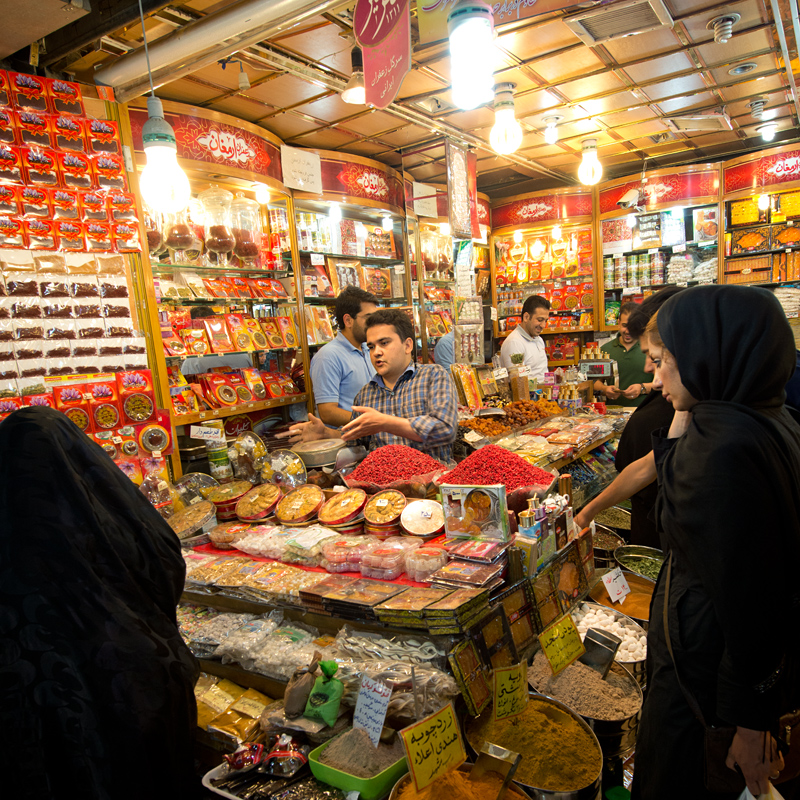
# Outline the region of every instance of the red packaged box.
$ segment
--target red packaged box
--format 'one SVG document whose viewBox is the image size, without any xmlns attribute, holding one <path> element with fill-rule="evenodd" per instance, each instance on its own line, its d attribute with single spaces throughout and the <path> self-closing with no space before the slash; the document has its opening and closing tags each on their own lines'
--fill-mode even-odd
<svg viewBox="0 0 800 800">
<path fill-rule="evenodd" d="M 46 112 L 48 108 L 47 100 L 46 79 L 31 75 L 14 72 L 9 72 L 8 74 L 13 104 L 18 109 Z"/>
<path fill-rule="evenodd" d="M 180 329 L 179 334 L 185 345 L 186 349 L 190 354 L 198 356 L 210 353 L 210 348 L 205 330 L 201 328 Z"/>
<path fill-rule="evenodd" d="M 84 109 L 79 84 L 61 80 L 48 80 L 46 86 L 50 109 L 55 114 L 69 114 L 79 116 L 84 116 Z"/>
<path fill-rule="evenodd" d="M 55 401 L 52 392 L 22 396 L 23 406 L 35 406 L 55 408 Z"/>
<path fill-rule="evenodd" d="M 268 372 L 262 372 L 261 377 L 265 387 L 266 393 L 268 398 L 282 397 L 284 394 L 283 390 L 280 384 L 273 374 Z"/>
<path fill-rule="evenodd" d="M 65 188 L 91 189 L 95 186 L 90 157 L 83 153 L 71 151 L 58 153 L 58 160 L 62 175 L 63 184 Z"/>
<path fill-rule="evenodd" d="M 28 247 L 32 250 L 54 250 L 58 249 L 58 242 L 55 230 L 55 223 L 50 220 L 45 220 L 37 218 L 23 219 L 23 227 L 28 240 Z"/>
<path fill-rule="evenodd" d="M 113 252 L 112 228 L 110 224 L 101 222 L 90 221 L 85 224 L 85 231 L 88 252 Z"/>
<path fill-rule="evenodd" d="M 206 395 L 210 394 L 217 405 L 226 406 L 235 406 L 240 402 L 235 389 L 228 381 L 227 376 L 218 374 L 209 374 L 204 379 L 207 388 Z"/>
<path fill-rule="evenodd" d="M 202 320 L 206 330 L 210 344 L 212 352 L 219 353 L 234 352 L 235 348 L 231 341 L 223 318 L 219 317 L 210 317 Z"/>
<path fill-rule="evenodd" d="M 79 193 L 79 209 L 80 217 L 85 221 L 95 221 L 106 222 L 108 218 L 105 196 L 99 192 L 93 191 L 85 191 Z"/>
<path fill-rule="evenodd" d="M 115 222 L 136 222 L 136 202 L 133 194 L 120 191 L 113 191 L 108 194 L 107 202 L 111 220 Z"/>
<path fill-rule="evenodd" d="M 135 433 L 141 456 L 158 457 L 169 455 L 173 452 L 173 440 L 174 440 L 169 412 L 158 409 L 154 418 L 151 422 L 135 427 Z"/>
<path fill-rule="evenodd" d="M 12 103 L 11 95 L 9 87 L 9 81 L 7 72 L 4 70 L 0 70 L 0 106 L 6 107 L 10 107 Z"/>
<path fill-rule="evenodd" d="M 88 390 L 84 384 L 74 384 L 65 386 L 58 385 L 54 387 L 53 392 L 56 409 L 63 413 L 85 433 L 92 433 L 91 414 Z"/>
<path fill-rule="evenodd" d="M 35 186 L 26 186 L 21 188 L 19 198 L 22 215 L 30 217 L 50 218 L 52 216 L 51 209 L 49 190 Z"/>
<path fill-rule="evenodd" d="M 22 187 L 17 185 L 9 184 L 0 184 L 0 215 L 15 215 L 20 213 L 19 201 L 19 197 Z"/>
<path fill-rule="evenodd" d="M 21 397 L 7 397 L 0 399 L 0 420 L 4 419 L 12 413 L 22 407 L 23 402 Z"/>
<path fill-rule="evenodd" d="M 135 224 L 123 223 L 113 224 L 113 241 L 116 252 L 122 253 L 141 252 L 141 247 L 139 237 L 138 228 Z"/>
<path fill-rule="evenodd" d="M 105 120 L 93 119 L 88 121 L 87 138 L 90 151 L 96 153 L 120 153 L 121 151 L 119 132 L 118 126 L 116 122 Z"/>
<path fill-rule="evenodd" d="M 79 196 L 77 191 L 60 188 L 49 190 L 50 202 L 52 210 L 53 218 L 58 220 L 62 219 L 77 220 L 80 218 L 79 202 Z"/>
<path fill-rule="evenodd" d="M 55 227 L 61 251 L 71 251 L 76 252 L 86 250 L 84 224 L 78 221 L 66 220 L 54 220 Z"/>
<path fill-rule="evenodd" d="M 230 276 L 226 279 L 232 284 L 236 292 L 235 296 L 239 298 L 249 298 L 253 297 L 249 286 L 248 285 L 247 279 L 240 276 Z"/>
<path fill-rule="evenodd" d="M 126 476 L 136 485 L 141 485 L 144 478 L 139 459 L 135 457 L 122 457 L 114 460 L 114 462 Z"/>
<path fill-rule="evenodd" d="M 25 182 L 22 161 L 22 155 L 18 147 L 7 145 L 0 145 L 0 182 L 21 184 Z"/>
<path fill-rule="evenodd" d="M 16 128 L 14 112 L 10 109 L 0 108 L 0 143 L 12 145 L 16 143 Z"/>
<path fill-rule="evenodd" d="M 22 220 L 16 217 L 0 217 L 0 247 L 11 248 L 25 248 L 27 245 Z"/>
<path fill-rule="evenodd" d="M 121 423 L 121 414 L 116 377 L 112 373 L 101 378 L 88 382 L 86 386 L 90 397 L 89 402 L 92 424 L 95 431 L 116 429 Z"/>
<path fill-rule="evenodd" d="M 85 129 L 86 121 L 79 117 L 75 117 L 68 114 L 59 114 L 51 117 L 51 130 L 54 141 L 54 145 L 57 149 L 73 151 L 85 152 L 87 147 L 85 136 Z"/>
<path fill-rule="evenodd" d="M 117 387 L 125 424 L 138 424 L 148 422 L 153 419 L 156 407 L 150 370 L 134 370 L 116 373 Z"/>
<path fill-rule="evenodd" d="M 229 384 L 234 390 L 237 396 L 238 402 L 242 403 L 254 401 L 256 398 L 253 392 L 248 386 L 243 378 L 237 374 L 229 374 L 225 376 Z"/>
<path fill-rule="evenodd" d="M 91 156 L 97 185 L 100 189 L 117 189 L 127 191 L 127 180 L 125 174 L 125 168 L 122 156 L 114 153 L 102 153 Z"/>
<path fill-rule="evenodd" d="M 55 187 L 60 185 L 58 159 L 55 151 L 45 148 L 33 148 L 21 147 L 20 152 L 22 159 L 26 183 L 30 185 L 47 186 Z"/>
<path fill-rule="evenodd" d="M 52 148 L 53 144 L 51 132 L 52 128 L 50 115 L 28 110 L 16 110 L 15 115 L 15 120 L 19 145 L 31 147 Z"/>
<path fill-rule="evenodd" d="M 180 339 L 170 326 L 165 326 L 161 328 L 162 340 L 162 345 L 166 356 L 185 356 L 187 352 L 184 342 Z"/>
</svg>

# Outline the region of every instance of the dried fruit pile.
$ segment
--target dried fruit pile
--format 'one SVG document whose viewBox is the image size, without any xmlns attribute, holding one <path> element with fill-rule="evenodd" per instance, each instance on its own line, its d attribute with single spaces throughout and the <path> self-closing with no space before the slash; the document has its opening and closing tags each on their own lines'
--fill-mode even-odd
<svg viewBox="0 0 800 800">
<path fill-rule="evenodd" d="M 553 480 L 553 476 L 544 470 L 532 465 L 517 455 L 496 445 L 487 445 L 472 454 L 455 468 L 441 477 L 438 482 L 444 484 L 469 485 L 483 485 L 504 484 L 509 492 L 523 486 L 548 486 Z"/>
<path fill-rule="evenodd" d="M 428 455 L 410 447 L 402 445 L 386 445 L 375 450 L 366 457 L 350 475 L 350 479 L 378 484 L 386 484 L 399 480 L 403 480 L 430 473 L 442 469 L 442 464 Z"/>
</svg>

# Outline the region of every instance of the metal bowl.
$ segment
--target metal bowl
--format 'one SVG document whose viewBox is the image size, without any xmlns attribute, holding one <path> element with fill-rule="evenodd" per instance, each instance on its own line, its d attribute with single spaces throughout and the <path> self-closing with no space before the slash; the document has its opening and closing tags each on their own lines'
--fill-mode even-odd
<svg viewBox="0 0 800 800">
<path fill-rule="evenodd" d="M 329 439 L 326 440 L 302 443 L 292 446 L 292 450 L 300 457 L 305 465 L 306 469 L 311 469 L 335 464 L 338 452 L 346 446 L 344 439 Z"/>
<path fill-rule="evenodd" d="M 659 565 L 659 570 L 665 559 L 663 551 L 656 548 L 638 545 L 623 545 L 614 549 L 614 560 L 624 571 L 635 574 L 648 580 L 654 580 L 654 577 L 638 570 L 634 567 L 627 565 L 621 560 L 628 556 L 646 559 Z"/>
</svg>

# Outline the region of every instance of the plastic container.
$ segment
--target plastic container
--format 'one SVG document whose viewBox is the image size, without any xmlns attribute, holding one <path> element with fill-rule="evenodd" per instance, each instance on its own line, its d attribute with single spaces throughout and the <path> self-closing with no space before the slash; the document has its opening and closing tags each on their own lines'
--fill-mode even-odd
<svg viewBox="0 0 800 800">
<path fill-rule="evenodd" d="M 173 515 L 168 519 L 168 523 L 180 540 L 184 540 L 196 536 L 201 532 L 206 533 L 216 525 L 216 509 L 213 503 L 202 500 L 189 506 Z"/>
<path fill-rule="evenodd" d="M 360 569 L 363 576 L 388 580 L 393 580 L 405 572 L 406 548 L 399 545 L 384 543 L 366 554 L 361 558 Z"/>
<path fill-rule="evenodd" d="M 209 537 L 212 544 L 219 549 L 233 549 L 237 541 L 245 536 L 249 533 L 251 526 L 245 523 L 237 522 L 228 522 L 217 525 L 209 531 Z"/>
<path fill-rule="evenodd" d="M 347 445 L 343 439 L 332 439 L 328 440 L 303 443 L 294 446 L 293 450 L 302 460 L 307 468 L 315 468 L 323 466 L 329 466 L 335 464 L 337 453 Z"/>
<path fill-rule="evenodd" d="M 249 491 L 236 503 L 235 512 L 238 519 L 245 522 L 253 522 L 263 520 L 273 513 L 283 495 L 280 488 L 272 484 L 260 484 Z"/>
<path fill-rule="evenodd" d="M 363 557 L 379 547 L 380 543 L 374 537 L 360 536 L 353 536 L 333 539 L 323 544 L 322 551 L 325 560 L 333 564 L 348 564 L 351 571 L 358 571 L 361 562 Z"/>
<path fill-rule="evenodd" d="M 309 521 L 315 517 L 324 502 L 324 493 L 320 487 L 313 485 L 303 485 L 293 490 L 278 502 L 275 512 L 276 519 L 282 524 L 291 525 Z"/>
<path fill-rule="evenodd" d="M 348 489 L 336 494 L 324 503 L 318 513 L 319 521 L 325 525 L 340 525 L 351 522 L 362 512 L 367 500 L 367 496 L 363 489 Z"/>
<path fill-rule="evenodd" d="M 362 562 L 361 569 L 361 573 L 363 577 L 368 578 L 391 581 L 396 579 L 405 573 L 404 565 L 383 569 L 376 567 L 365 566 Z"/>
<path fill-rule="evenodd" d="M 241 497 L 251 490 L 253 486 L 250 482 L 241 480 L 217 486 L 208 493 L 207 497 L 215 506 L 217 510 L 217 518 L 221 521 L 228 521 L 237 519 L 235 510 L 237 503 Z"/>
<path fill-rule="evenodd" d="M 378 527 L 385 526 L 392 526 L 397 527 L 401 515 L 407 504 L 406 496 L 394 489 L 389 489 L 377 493 L 370 498 L 364 507 L 364 518 L 372 526 Z"/>
<path fill-rule="evenodd" d="M 290 450 L 274 450 L 267 455 L 267 463 L 261 468 L 261 482 L 274 484 L 285 488 L 294 488 L 305 484 L 307 477 L 306 467 L 300 457 L 294 452 Z"/>
<path fill-rule="evenodd" d="M 309 753 L 309 764 L 312 773 L 317 779 L 347 792 L 355 791 L 359 793 L 362 800 L 378 800 L 388 795 L 394 785 L 408 770 L 406 758 L 402 758 L 396 763 L 372 778 L 362 779 L 344 772 L 333 767 L 323 764 L 319 760 L 319 756 L 331 742 L 329 741 Z"/>
<path fill-rule="evenodd" d="M 405 532 L 412 536 L 427 538 L 437 535 L 444 529 L 444 512 L 440 503 L 432 500 L 416 500 L 406 506 L 401 515 L 401 524 Z"/>
<path fill-rule="evenodd" d="M 408 552 L 406 558 L 406 572 L 409 578 L 415 581 L 422 582 L 434 572 L 447 563 L 448 557 L 446 551 L 439 547 L 422 546 L 414 549 Z"/>
</svg>

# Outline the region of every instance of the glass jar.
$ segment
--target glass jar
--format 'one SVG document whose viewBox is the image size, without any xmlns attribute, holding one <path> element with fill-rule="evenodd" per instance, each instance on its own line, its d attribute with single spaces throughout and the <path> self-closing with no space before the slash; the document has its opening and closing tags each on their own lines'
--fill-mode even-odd
<svg viewBox="0 0 800 800">
<path fill-rule="evenodd" d="M 166 215 L 163 230 L 164 245 L 169 249 L 172 263 L 188 263 L 188 258 L 185 251 L 190 248 L 194 239 L 194 236 L 190 227 L 186 209 L 176 213 Z"/>
<path fill-rule="evenodd" d="M 151 256 L 154 256 L 164 248 L 163 233 L 164 221 L 159 213 L 145 207 L 144 210 L 144 225 L 146 233 L 148 249 Z"/>
<path fill-rule="evenodd" d="M 231 216 L 231 205 L 234 197 L 230 192 L 212 184 L 210 188 L 200 194 L 199 198 L 203 205 L 205 220 L 205 242 L 206 250 L 216 255 L 216 265 L 223 267 L 227 265 L 229 254 L 234 249 L 235 241 L 232 231 Z"/>
<path fill-rule="evenodd" d="M 232 230 L 235 242 L 233 251 L 243 264 L 250 266 L 259 253 L 261 245 L 261 211 L 258 203 L 247 198 L 242 193 L 237 193 L 236 197 L 231 204 L 231 214 Z"/>
</svg>

